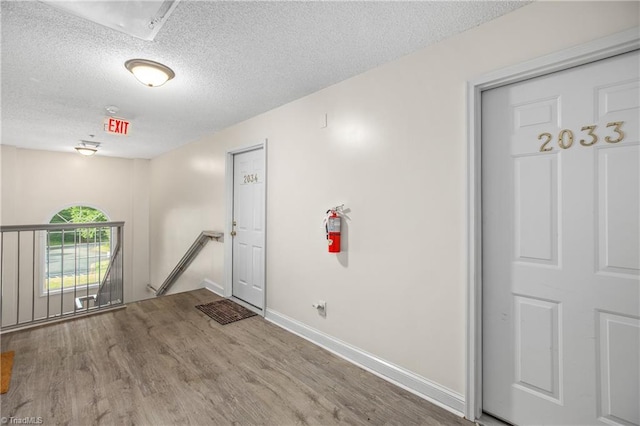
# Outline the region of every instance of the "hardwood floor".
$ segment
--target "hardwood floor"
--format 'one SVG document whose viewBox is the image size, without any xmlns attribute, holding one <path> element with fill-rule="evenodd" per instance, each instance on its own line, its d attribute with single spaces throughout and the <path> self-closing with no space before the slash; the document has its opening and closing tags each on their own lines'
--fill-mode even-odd
<svg viewBox="0 0 640 426">
<path fill-rule="evenodd" d="M 44 425 L 169 425 L 182 424 L 205 425 L 383 424 L 388 425 L 473 425 L 468 422 L 401 389 L 258 317 L 254 317 L 222 326 L 195 309 L 196 304 L 220 299 L 206 290 L 198 290 L 129 304 L 125 309 L 2 336 L 2 351 L 15 350 L 14 368 L 9 392 L 0 397 L 2 417 L 41 417 Z"/>
</svg>

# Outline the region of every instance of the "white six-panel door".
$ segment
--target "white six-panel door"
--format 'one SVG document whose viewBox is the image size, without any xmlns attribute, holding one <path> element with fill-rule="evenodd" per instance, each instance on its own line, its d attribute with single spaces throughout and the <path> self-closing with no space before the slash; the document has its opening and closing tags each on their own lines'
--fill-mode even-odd
<svg viewBox="0 0 640 426">
<path fill-rule="evenodd" d="M 517 425 L 544 425 L 640 424 L 640 124 L 640 55 L 635 52 L 482 93 L 483 337 L 483 410 Z"/>
<path fill-rule="evenodd" d="M 234 227 L 232 265 L 232 295 L 260 309 L 264 309 L 265 259 L 265 190 L 264 147 L 249 151 L 235 154 L 233 164 L 233 213 Z"/>
</svg>

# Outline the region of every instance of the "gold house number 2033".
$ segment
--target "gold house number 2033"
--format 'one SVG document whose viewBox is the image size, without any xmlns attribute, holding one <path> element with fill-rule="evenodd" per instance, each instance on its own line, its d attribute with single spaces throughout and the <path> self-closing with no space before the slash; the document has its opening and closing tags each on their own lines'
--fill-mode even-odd
<svg viewBox="0 0 640 426">
<path fill-rule="evenodd" d="M 579 140 L 580 145 L 587 147 L 595 145 L 600 140 L 598 134 L 596 133 L 597 125 L 589 125 L 587 126 L 583 126 L 580 131 L 583 132 L 585 138 Z M 615 135 L 609 135 L 604 138 L 605 142 L 610 143 L 617 143 L 623 141 L 625 137 L 625 133 L 622 129 L 623 121 L 619 121 L 617 122 L 611 122 L 607 123 L 606 128 L 612 128 L 612 130 Z M 574 142 L 574 134 L 572 130 L 568 129 L 562 129 L 559 133 L 557 139 L 558 146 L 562 149 L 568 149 L 572 147 Z M 552 150 L 554 146 L 548 146 L 554 137 L 551 133 L 546 132 L 540 134 L 537 139 L 543 141 L 543 142 L 539 150 L 541 152 L 547 152 Z"/>
</svg>

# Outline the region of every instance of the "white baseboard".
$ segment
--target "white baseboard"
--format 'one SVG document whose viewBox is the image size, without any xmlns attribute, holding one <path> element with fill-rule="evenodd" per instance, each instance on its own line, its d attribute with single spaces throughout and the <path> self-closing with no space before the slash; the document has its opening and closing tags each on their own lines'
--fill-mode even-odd
<svg viewBox="0 0 640 426">
<path fill-rule="evenodd" d="M 465 408 L 464 396 L 418 375 L 346 343 L 273 310 L 267 309 L 265 319 L 293 333 L 298 335 L 327 350 L 398 386 L 411 392 L 461 417 Z"/>
<path fill-rule="evenodd" d="M 224 297 L 224 288 L 220 285 L 206 278 L 202 281 L 201 286 L 214 293 L 220 296 Z"/>
</svg>

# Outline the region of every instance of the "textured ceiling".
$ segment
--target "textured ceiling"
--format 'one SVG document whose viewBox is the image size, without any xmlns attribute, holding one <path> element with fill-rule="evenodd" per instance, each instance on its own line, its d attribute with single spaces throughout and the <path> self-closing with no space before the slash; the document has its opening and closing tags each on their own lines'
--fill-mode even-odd
<svg viewBox="0 0 640 426">
<path fill-rule="evenodd" d="M 27 148 L 69 152 L 79 140 L 92 138 L 102 143 L 99 155 L 133 158 L 150 158 L 343 80 L 526 5 L 521 1 L 421 2 L 257 2 L 181 1 L 153 41 L 144 41 L 69 14 L 40 2 L 3 0 L 1 4 L 1 86 L 2 143 Z M 146 58 L 164 63 L 176 71 L 176 78 L 160 88 L 146 88 L 124 69 L 124 61 L 132 58 Z M 113 136 L 103 132 L 106 105 L 116 105 L 121 109 L 117 115 L 131 121 L 130 136 Z"/>
</svg>

